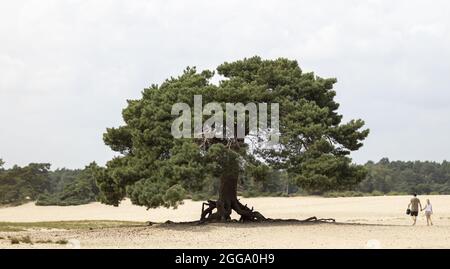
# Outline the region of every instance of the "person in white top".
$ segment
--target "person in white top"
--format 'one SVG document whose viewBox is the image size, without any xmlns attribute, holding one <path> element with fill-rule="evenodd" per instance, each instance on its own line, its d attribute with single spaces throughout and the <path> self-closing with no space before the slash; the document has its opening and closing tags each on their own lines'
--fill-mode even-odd
<svg viewBox="0 0 450 269">
<path fill-rule="evenodd" d="M 424 209 L 422 210 L 425 210 L 425 214 L 427 221 L 427 226 L 432 225 L 433 225 L 431 218 L 431 216 L 433 213 L 433 209 L 429 199 L 426 199 L 427 203 Z"/>
</svg>

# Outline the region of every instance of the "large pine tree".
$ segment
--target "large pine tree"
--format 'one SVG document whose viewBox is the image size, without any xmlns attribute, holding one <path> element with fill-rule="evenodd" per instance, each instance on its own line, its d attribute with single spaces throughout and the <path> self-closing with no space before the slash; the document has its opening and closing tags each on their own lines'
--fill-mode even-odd
<svg viewBox="0 0 450 269">
<path fill-rule="evenodd" d="M 212 176 L 220 181 L 218 200 L 209 202 L 209 207 L 202 216 L 203 220 L 220 221 L 229 220 L 232 210 L 236 211 L 244 221 L 264 220 L 265 216 L 242 204 L 237 198 L 237 188 L 241 172 L 249 167 L 268 166 L 286 170 L 299 186 L 310 191 L 340 190 L 355 185 L 365 177 L 365 170 L 361 166 L 352 164 L 349 155 L 352 151 L 358 150 L 369 133 L 362 120 L 353 120 L 342 124 L 342 116 L 337 112 L 339 105 L 334 99 L 336 94 L 332 87 L 337 79 L 324 79 L 309 73 L 303 73 L 296 61 L 286 59 L 262 60 L 259 56 L 219 65 L 216 72 L 224 78 L 217 85 L 211 82 L 214 72 L 210 71 L 197 72 L 195 68 L 188 68 L 178 78 L 170 78 L 160 85 L 155 85 L 143 90 L 141 100 L 128 100 L 128 105 L 123 111 L 124 125 L 117 128 L 109 128 L 104 135 L 105 144 L 121 154 L 108 162 L 105 169 L 98 175 L 101 202 L 116 205 L 127 196 L 135 204 L 153 208 L 161 206 L 175 207 L 184 199 L 187 192 L 200 191 Z M 234 137 L 222 138 L 173 138 L 170 127 L 177 116 L 171 114 L 173 104 L 183 102 L 194 108 L 194 95 L 201 95 L 204 103 L 217 102 L 225 109 L 225 103 L 257 103 L 279 104 L 279 145 L 267 147 L 260 141 L 268 138 L 261 135 L 255 146 L 249 127 L 245 129 L 246 138 Z M 249 126 L 249 116 L 245 125 Z"/>
</svg>

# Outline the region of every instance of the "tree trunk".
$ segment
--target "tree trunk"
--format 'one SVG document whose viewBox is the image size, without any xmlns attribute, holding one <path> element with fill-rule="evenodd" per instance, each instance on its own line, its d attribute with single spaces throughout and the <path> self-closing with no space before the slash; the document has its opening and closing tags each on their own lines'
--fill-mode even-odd
<svg viewBox="0 0 450 269">
<path fill-rule="evenodd" d="M 240 222 L 272 221 L 270 222 L 297 222 L 301 223 L 306 222 L 315 222 L 322 223 L 335 222 L 335 220 L 330 218 L 326 219 L 314 217 L 311 217 L 304 220 L 290 219 L 285 220 L 279 219 L 271 219 L 265 218 L 262 214 L 247 207 L 247 205 L 242 205 L 237 198 L 237 191 L 238 175 L 229 175 L 221 177 L 220 181 L 219 194 L 219 199 L 216 201 L 209 200 L 205 203 L 203 203 L 202 212 L 200 220 L 200 223 L 211 222 L 225 222 L 231 220 L 231 214 L 233 210 L 240 215 Z M 205 205 L 208 206 L 205 210 Z"/>
<path fill-rule="evenodd" d="M 262 221 L 267 219 L 263 215 L 256 211 L 247 207 L 246 205 L 242 205 L 239 201 L 237 197 L 237 191 L 238 175 L 234 174 L 223 175 L 220 179 L 219 198 L 217 201 L 208 201 L 208 203 L 204 203 L 204 205 L 208 205 L 207 209 L 202 209 L 201 221 L 220 221 L 222 222 L 231 220 L 231 214 L 233 210 L 241 216 L 240 221 Z M 216 212 L 212 213 L 215 208 Z"/>
</svg>

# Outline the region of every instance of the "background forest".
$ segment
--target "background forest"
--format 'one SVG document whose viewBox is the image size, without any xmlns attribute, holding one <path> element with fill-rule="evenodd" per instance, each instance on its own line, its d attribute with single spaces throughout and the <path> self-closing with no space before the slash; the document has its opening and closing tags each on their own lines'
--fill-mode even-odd
<svg viewBox="0 0 450 269">
<path fill-rule="evenodd" d="M 368 172 L 366 178 L 353 188 L 343 192 L 308 193 L 297 187 L 286 172 L 267 168 L 258 168 L 258 170 L 248 171 L 240 177 L 239 192 L 244 197 L 267 196 L 320 195 L 327 197 L 376 195 L 397 195 L 414 193 L 423 194 L 450 194 L 450 162 L 445 161 L 441 163 L 425 161 L 390 161 L 386 157 L 377 162 L 369 161 L 364 166 Z M 65 168 L 50 170 L 51 165 L 43 163 L 33 163 L 24 167 L 14 166 L 9 169 L 3 168 L 3 162 L 0 158 L 0 204 L 15 205 L 30 201 L 36 201 L 37 205 L 58 205 L 62 206 L 84 204 L 96 201 L 99 193 L 95 178 L 96 172 L 100 167 L 96 163 L 92 163 L 83 169 L 70 170 Z M 207 187 L 200 192 L 187 194 L 193 200 L 203 200 L 217 195 L 218 181 L 214 178 L 208 178 Z"/>
</svg>

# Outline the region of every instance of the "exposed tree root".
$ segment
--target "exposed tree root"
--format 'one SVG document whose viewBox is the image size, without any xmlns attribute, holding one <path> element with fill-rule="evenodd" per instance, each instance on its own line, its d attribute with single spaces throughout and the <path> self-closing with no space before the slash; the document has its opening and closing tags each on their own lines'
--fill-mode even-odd
<svg viewBox="0 0 450 269">
<path fill-rule="evenodd" d="M 270 222 L 288 222 L 305 223 L 334 223 L 336 222 L 335 219 L 331 218 L 318 218 L 314 216 L 303 220 L 293 219 L 268 219 L 265 221 Z"/>
<path fill-rule="evenodd" d="M 267 220 L 262 214 L 256 211 L 252 207 L 251 209 L 246 205 L 242 205 L 237 199 L 233 199 L 226 203 L 220 200 L 216 201 L 209 200 L 202 204 L 202 210 L 200 220 L 200 222 L 224 222 L 232 220 L 230 217 L 232 209 L 241 216 L 239 222 L 258 222 Z M 216 210 L 216 212 L 213 211 Z"/>
<path fill-rule="evenodd" d="M 201 214 L 200 221 L 205 221 L 210 218 L 213 213 L 213 210 L 216 209 L 217 205 L 215 201 L 209 200 L 208 201 L 203 203 L 202 206 L 202 210 Z M 207 206 L 209 207 L 205 209 L 205 206 Z"/>
<path fill-rule="evenodd" d="M 232 221 L 230 217 L 231 213 L 231 210 L 233 210 L 240 215 L 239 222 L 279 222 L 320 223 L 334 223 L 336 219 L 328 218 L 323 218 L 311 217 L 303 220 L 291 219 L 273 219 L 267 218 L 257 211 L 254 211 L 253 206 L 251 209 L 246 205 L 242 205 L 236 198 L 230 202 L 228 208 L 222 203 L 224 202 L 209 200 L 202 204 L 202 210 L 199 222 L 199 224 L 207 223 L 220 222 L 228 222 Z"/>
</svg>

